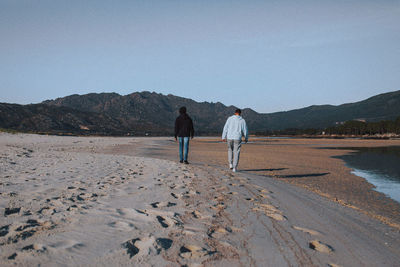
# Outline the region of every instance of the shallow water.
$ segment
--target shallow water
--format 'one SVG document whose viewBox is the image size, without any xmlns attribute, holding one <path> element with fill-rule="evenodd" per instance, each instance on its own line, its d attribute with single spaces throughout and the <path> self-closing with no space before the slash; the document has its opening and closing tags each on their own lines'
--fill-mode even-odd
<svg viewBox="0 0 400 267">
<path fill-rule="evenodd" d="M 349 154 L 335 157 L 335 158 L 339 158 L 345 161 L 347 166 L 353 169 L 352 173 L 356 175 L 364 178 L 370 183 L 377 187 L 374 189 L 385 194 L 400 203 L 400 146 L 393 146 L 391 147 L 377 147 L 361 148 L 347 147 L 335 148 L 338 149 L 355 150 Z"/>
</svg>

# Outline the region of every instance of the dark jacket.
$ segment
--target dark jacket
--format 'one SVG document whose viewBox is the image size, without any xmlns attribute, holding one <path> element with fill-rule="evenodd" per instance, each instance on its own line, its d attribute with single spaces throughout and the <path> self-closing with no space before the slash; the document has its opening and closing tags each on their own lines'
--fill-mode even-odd
<svg viewBox="0 0 400 267">
<path fill-rule="evenodd" d="M 175 138 L 180 137 L 192 137 L 192 139 L 194 135 L 194 131 L 192 119 L 185 113 L 186 114 L 182 114 L 176 118 L 175 125 Z"/>
</svg>

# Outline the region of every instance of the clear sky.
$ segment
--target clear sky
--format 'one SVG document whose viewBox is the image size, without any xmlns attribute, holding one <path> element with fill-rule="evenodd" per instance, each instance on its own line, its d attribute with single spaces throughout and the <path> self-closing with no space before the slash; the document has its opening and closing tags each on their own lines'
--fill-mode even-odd
<svg viewBox="0 0 400 267">
<path fill-rule="evenodd" d="M 197 101 L 220 102 L 241 107 L 249 107 L 259 112 L 270 112 L 294 109 L 316 104 L 339 104 L 358 101 L 380 93 L 400 90 L 400 0 L 328 0 L 302 1 L 270 0 L 261 1 L 209 0 L 112 1 L 92 0 L 0 0 L 0 102 L 8 102 L 26 104 L 69 95 L 93 92 L 116 92 L 123 95 L 138 91 L 151 91 L 191 98 Z"/>
</svg>

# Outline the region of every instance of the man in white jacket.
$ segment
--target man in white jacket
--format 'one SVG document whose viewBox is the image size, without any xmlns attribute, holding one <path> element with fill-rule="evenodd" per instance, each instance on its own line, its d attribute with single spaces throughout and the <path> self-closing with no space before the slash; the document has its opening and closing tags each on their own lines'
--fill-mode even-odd
<svg viewBox="0 0 400 267">
<path fill-rule="evenodd" d="M 240 151 L 242 140 L 242 136 L 244 136 L 246 144 L 248 141 L 248 131 L 247 126 L 245 120 L 241 116 L 241 110 L 236 108 L 235 114 L 229 117 L 226 122 L 223 131 L 222 135 L 222 139 L 224 142 L 227 141 L 228 147 L 228 160 L 230 168 L 236 173 L 239 160 Z"/>
</svg>

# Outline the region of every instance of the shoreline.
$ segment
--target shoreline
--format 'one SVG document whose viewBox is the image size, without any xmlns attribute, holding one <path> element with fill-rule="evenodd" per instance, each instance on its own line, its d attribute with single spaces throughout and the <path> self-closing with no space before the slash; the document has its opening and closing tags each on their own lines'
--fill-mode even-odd
<svg viewBox="0 0 400 267">
<path fill-rule="evenodd" d="M 376 178 L 376 175 L 367 171 L 355 168 L 351 168 L 354 170 L 350 172 L 357 176 L 364 178 L 367 182 L 375 186 L 374 190 L 378 192 L 383 193 L 388 197 L 394 200 L 399 203 L 400 203 L 400 198 L 398 194 L 399 191 L 400 193 L 400 184 L 398 183 L 394 184 L 389 182 L 390 181 L 380 181 L 383 179 L 379 178 Z M 389 185 L 392 185 L 392 188 L 388 189 L 389 188 L 385 187 Z M 395 194 L 393 193 L 398 193 L 394 196 L 389 195 L 391 194 Z"/>
</svg>

